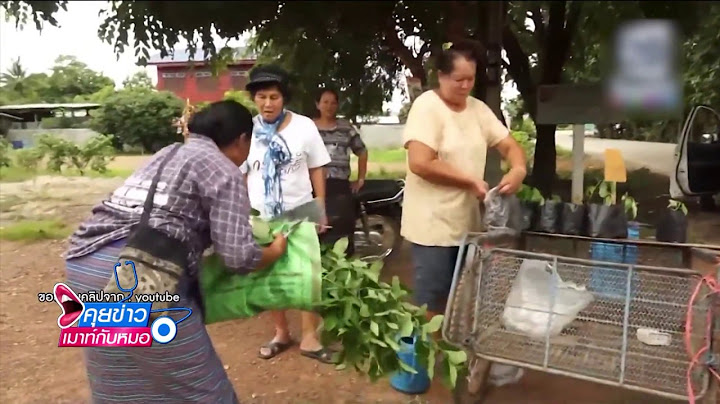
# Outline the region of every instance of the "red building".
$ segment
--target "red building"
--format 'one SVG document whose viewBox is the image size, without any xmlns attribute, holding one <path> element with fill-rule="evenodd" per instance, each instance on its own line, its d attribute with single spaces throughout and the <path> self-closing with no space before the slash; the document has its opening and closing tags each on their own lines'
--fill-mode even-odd
<svg viewBox="0 0 720 404">
<path fill-rule="evenodd" d="M 256 57 L 248 57 L 236 60 L 217 76 L 213 76 L 211 68 L 204 59 L 202 50 L 198 50 L 191 62 L 187 51 L 176 50 L 174 57 L 160 58 L 159 54 L 152 56 L 148 64 L 156 66 L 158 79 L 157 89 L 172 92 L 182 99 L 189 99 L 191 103 L 210 102 L 222 99 L 225 92 L 229 90 L 244 90 L 248 79 L 248 72 L 255 65 Z M 245 54 L 245 48 L 237 48 L 236 53 L 240 55 Z"/>
</svg>

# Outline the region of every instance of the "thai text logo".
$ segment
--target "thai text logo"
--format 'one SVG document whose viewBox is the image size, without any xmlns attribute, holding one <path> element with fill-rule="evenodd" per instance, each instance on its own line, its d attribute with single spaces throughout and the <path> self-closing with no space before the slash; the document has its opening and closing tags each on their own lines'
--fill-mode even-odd
<svg viewBox="0 0 720 404">
<path fill-rule="evenodd" d="M 52 299 L 59 305 L 62 311 L 56 323 L 61 328 L 58 347 L 150 347 L 153 342 L 166 344 L 174 340 L 177 334 L 177 325 L 192 315 L 192 309 L 184 307 L 176 307 L 152 310 L 153 302 L 161 301 L 168 302 L 179 302 L 179 296 L 165 292 L 164 294 L 134 295 L 137 284 L 137 273 L 133 261 L 126 261 L 125 264 L 131 267 L 135 277 L 135 284 L 130 288 L 122 288 L 118 280 L 117 271 L 121 264 L 117 263 L 114 268 L 118 289 L 129 294 L 128 295 L 99 292 L 76 293 L 65 283 L 57 283 L 54 287 Z M 150 313 L 183 311 L 187 314 L 177 321 L 167 315 L 160 316 L 150 323 Z M 43 296 L 48 294 L 39 294 L 40 300 L 52 300 Z M 130 301 L 134 296 L 136 301 Z"/>
</svg>

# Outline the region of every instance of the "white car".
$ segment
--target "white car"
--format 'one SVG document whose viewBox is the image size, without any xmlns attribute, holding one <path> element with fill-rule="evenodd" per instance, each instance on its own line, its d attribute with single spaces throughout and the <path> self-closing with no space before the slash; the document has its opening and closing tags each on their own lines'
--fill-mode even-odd
<svg viewBox="0 0 720 404">
<path fill-rule="evenodd" d="M 702 209 L 713 209 L 720 205 L 720 113 L 706 106 L 697 106 L 692 109 L 685 122 L 676 147 L 674 159 L 675 175 L 670 177 L 670 198 L 679 199 L 686 197 L 699 197 Z"/>
</svg>

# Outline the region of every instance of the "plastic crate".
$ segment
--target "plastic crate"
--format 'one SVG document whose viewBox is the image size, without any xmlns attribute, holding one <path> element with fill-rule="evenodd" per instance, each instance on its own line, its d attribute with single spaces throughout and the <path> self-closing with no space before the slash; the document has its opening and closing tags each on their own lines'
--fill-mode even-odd
<svg viewBox="0 0 720 404">
<path fill-rule="evenodd" d="M 620 269 L 613 269 L 601 266 L 595 266 L 592 271 L 589 288 L 594 292 L 610 299 L 625 299 L 627 291 L 626 289 L 627 281 L 627 271 Z M 637 264 L 638 260 L 638 247 L 635 245 L 631 245 L 597 242 L 592 242 L 590 246 L 590 253 L 592 261 L 601 261 L 614 263 Z M 636 223 L 630 223 L 628 227 L 628 239 L 639 239 L 639 225 Z M 634 274 L 631 280 L 630 293 L 631 297 L 634 295 L 637 284 L 637 274 Z"/>
</svg>

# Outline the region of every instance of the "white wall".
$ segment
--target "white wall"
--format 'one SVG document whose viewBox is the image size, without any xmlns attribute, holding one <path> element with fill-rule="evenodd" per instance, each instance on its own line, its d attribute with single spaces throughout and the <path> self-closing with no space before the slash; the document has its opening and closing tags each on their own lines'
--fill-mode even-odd
<svg viewBox="0 0 720 404">
<path fill-rule="evenodd" d="M 10 141 L 23 141 L 23 147 L 32 147 L 39 136 L 45 134 L 49 134 L 63 138 L 74 142 L 80 144 L 84 143 L 94 136 L 100 134 L 90 129 L 82 128 L 75 128 L 71 129 L 10 129 L 6 138 Z"/>
</svg>

